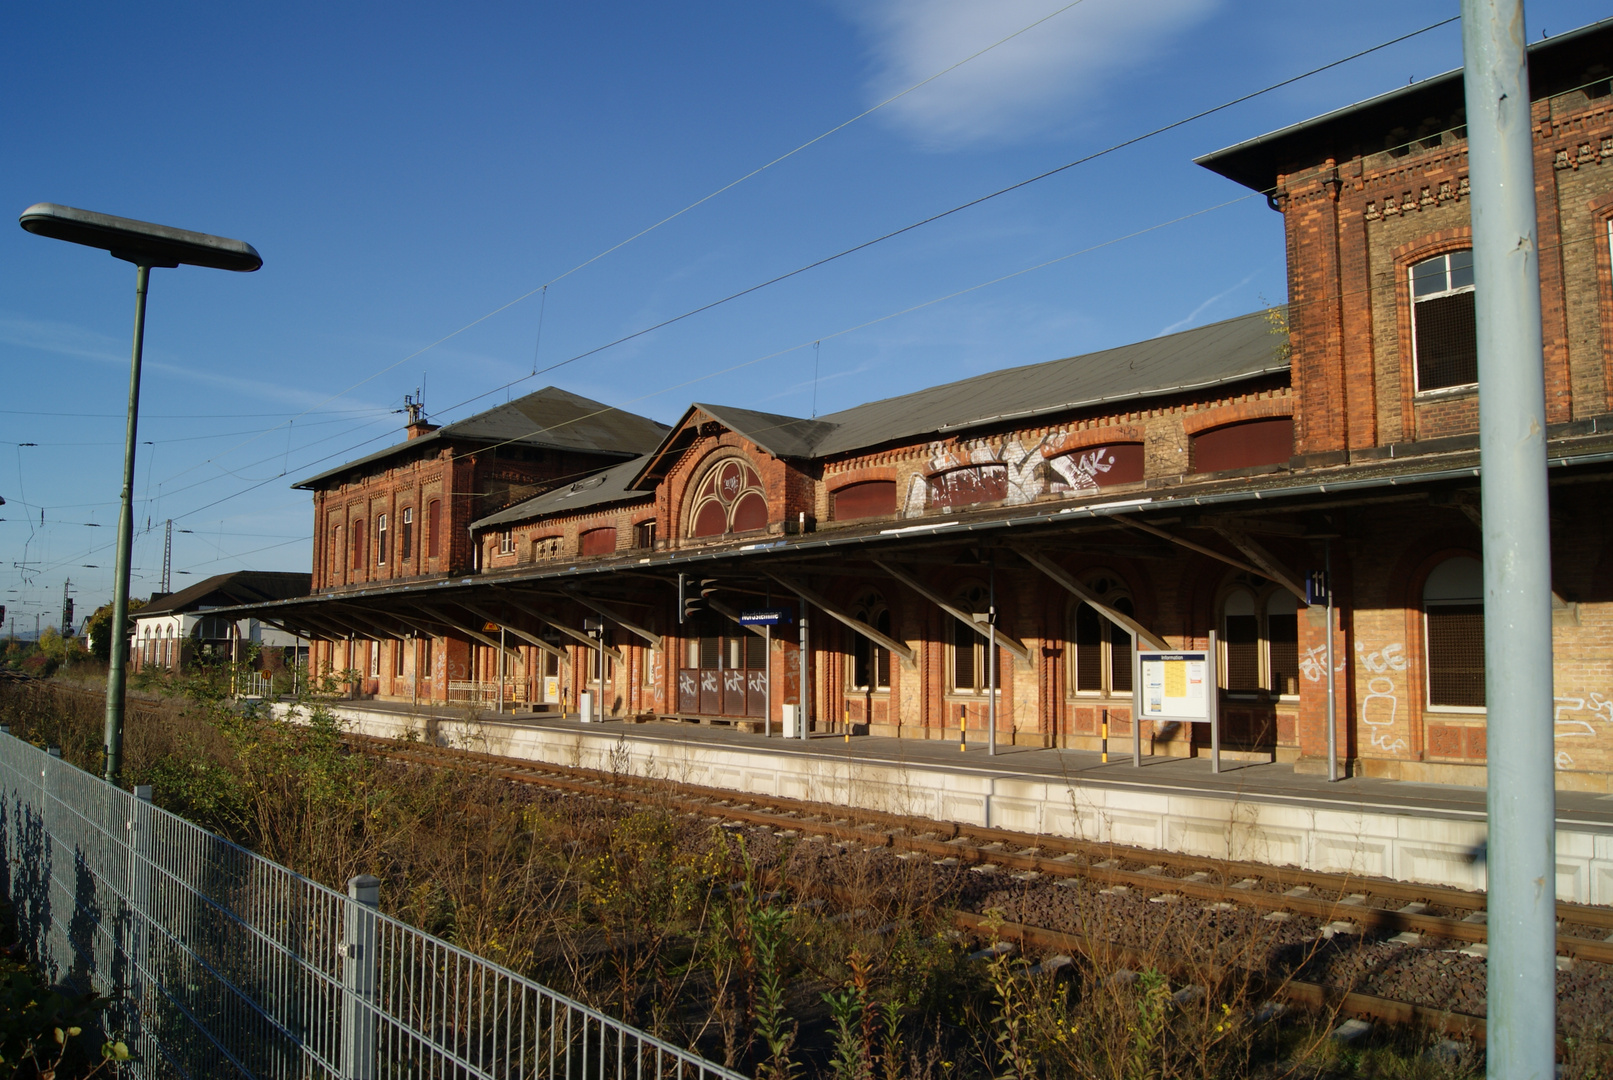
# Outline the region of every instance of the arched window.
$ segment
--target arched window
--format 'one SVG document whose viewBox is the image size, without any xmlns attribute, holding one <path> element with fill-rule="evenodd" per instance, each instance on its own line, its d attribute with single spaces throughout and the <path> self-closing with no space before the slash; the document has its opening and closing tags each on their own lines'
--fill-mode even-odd
<svg viewBox="0 0 1613 1080">
<path fill-rule="evenodd" d="M 931 506 L 942 509 L 952 508 L 981 503 L 1001 501 L 1007 497 L 1007 467 L 993 462 L 963 466 L 933 475 L 928 478 L 928 501 Z"/>
<path fill-rule="evenodd" d="M 1291 417 L 1277 417 L 1239 422 L 1207 430 L 1192 436 L 1192 470 L 1201 473 L 1288 463 L 1294 452 L 1294 424 Z"/>
<path fill-rule="evenodd" d="M 584 531 L 579 538 L 579 554 L 583 556 L 595 556 L 615 553 L 617 545 L 617 531 L 615 527 L 608 526 Z"/>
<path fill-rule="evenodd" d="M 1292 594 L 1283 589 L 1272 589 L 1259 579 L 1240 574 L 1239 583 L 1223 598 L 1221 634 L 1224 687 L 1233 693 L 1268 693 L 1291 696 L 1298 694 L 1298 602 Z"/>
<path fill-rule="evenodd" d="M 1476 317 L 1472 250 L 1466 249 L 1422 260 L 1409 267 L 1412 332 L 1416 389 L 1418 393 L 1477 384 Z"/>
<path fill-rule="evenodd" d="M 835 520 L 850 520 L 874 517 L 892 517 L 896 514 L 897 502 L 897 486 L 895 480 L 871 480 L 848 485 L 835 491 L 832 497 L 832 513 Z"/>
<path fill-rule="evenodd" d="M 1053 457 L 1046 463 L 1057 477 L 1051 489 L 1056 492 L 1090 492 L 1105 487 L 1137 482 L 1144 479 L 1144 445 L 1140 442 L 1119 442 L 1101 446 L 1089 447 Z"/>
<path fill-rule="evenodd" d="M 1466 556 L 1445 560 L 1430 573 L 1423 590 L 1428 703 L 1432 707 L 1485 708 L 1484 619 L 1482 562 Z"/>
<path fill-rule="evenodd" d="M 365 534 L 364 521 L 360 519 L 352 522 L 351 531 L 352 555 L 350 563 L 355 573 L 359 573 L 365 565 Z"/>
<path fill-rule="evenodd" d="M 1073 641 L 1071 685 L 1077 693 L 1130 695 L 1132 691 L 1132 634 L 1105 618 L 1083 601 L 1072 608 L 1069 640 Z M 1089 575 L 1084 584 L 1106 604 L 1127 616 L 1134 614 L 1133 603 L 1123 583 L 1108 572 Z"/>
<path fill-rule="evenodd" d="M 439 557 L 441 553 L 441 523 L 440 500 L 433 500 L 428 503 L 426 513 L 426 538 L 427 556 L 434 559 Z"/>
<path fill-rule="evenodd" d="M 339 585 L 343 572 L 343 558 L 345 551 L 343 540 L 343 526 L 339 524 L 332 528 L 330 568 L 332 577 Z"/>
<path fill-rule="evenodd" d="M 852 690 L 868 691 L 887 690 L 890 685 L 890 655 L 888 650 L 876 644 L 864 635 L 847 630 L 851 637 L 851 663 L 848 668 L 849 686 Z M 891 635 L 891 619 L 889 610 L 878 593 L 868 592 L 859 597 L 854 604 L 852 613 L 854 618 L 887 636 Z"/>
<path fill-rule="evenodd" d="M 376 565 L 385 565 L 387 561 L 388 539 L 388 518 L 385 513 L 377 516 L 376 529 Z"/>
<path fill-rule="evenodd" d="M 700 482 L 691 503 L 689 535 L 698 538 L 757 531 L 768 525 L 768 503 L 759 477 L 748 462 L 734 456 L 723 460 L 713 467 Z"/>
<path fill-rule="evenodd" d="M 952 655 L 951 670 L 953 691 L 962 694 L 988 692 L 990 685 L 988 647 L 986 638 L 961 620 L 953 619 Z M 989 611 L 989 592 L 984 586 L 976 585 L 967 589 L 956 598 L 955 606 L 964 611 L 978 615 L 982 624 Z M 999 649 L 998 664 L 998 684 L 1000 689 L 1003 666 Z"/>
</svg>

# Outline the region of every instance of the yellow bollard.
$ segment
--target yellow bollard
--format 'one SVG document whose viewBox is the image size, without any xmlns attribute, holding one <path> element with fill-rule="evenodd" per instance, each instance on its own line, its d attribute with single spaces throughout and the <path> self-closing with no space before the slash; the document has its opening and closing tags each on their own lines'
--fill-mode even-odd
<svg viewBox="0 0 1613 1080">
<path fill-rule="evenodd" d="M 849 703 L 845 705 L 844 714 L 844 723 L 843 727 L 844 741 L 849 744 L 851 729 Z"/>
<path fill-rule="evenodd" d="M 966 739 L 966 727 L 967 715 L 966 706 L 960 704 L 960 722 L 959 726 L 960 734 L 959 748 L 962 753 L 967 750 Z"/>
<path fill-rule="evenodd" d="M 1108 709 L 1102 709 L 1101 748 L 1101 763 L 1108 763 L 1108 748 L 1109 726 Z"/>
</svg>

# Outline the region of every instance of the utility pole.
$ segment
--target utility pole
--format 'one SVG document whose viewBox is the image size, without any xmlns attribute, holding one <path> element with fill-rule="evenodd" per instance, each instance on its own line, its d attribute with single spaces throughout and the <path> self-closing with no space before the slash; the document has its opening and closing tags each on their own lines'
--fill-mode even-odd
<svg viewBox="0 0 1613 1080">
<path fill-rule="evenodd" d="M 60 631 L 64 639 L 71 636 L 74 619 L 74 604 L 70 594 L 70 578 L 64 580 Z"/>
<path fill-rule="evenodd" d="M 167 594 L 171 592 L 172 520 L 168 519 L 165 523 L 165 537 L 161 579 L 159 588 L 162 593 Z"/>
<path fill-rule="evenodd" d="M 1554 752 L 1549 734 L 1553 703 L 1549 503 L 1545 435 L 1545 391 L 1532 124 L 1523 0 L 1462 0 L 1462 15 L 1476 305 L 1483 547 L 1485 665 L 1488 753 L 1488 842 L 1487 1075 L 1496 1080 L 1548 1080 L 1555 1072 L 1555 909 L 1556 894 Z"/>
</svg>

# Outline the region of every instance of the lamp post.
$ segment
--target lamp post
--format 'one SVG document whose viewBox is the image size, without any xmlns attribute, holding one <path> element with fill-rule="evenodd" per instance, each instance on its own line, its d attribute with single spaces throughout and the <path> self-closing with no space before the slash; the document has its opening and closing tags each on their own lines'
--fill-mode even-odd
<svg viewBox="0 0 1613 1080">
<path fill-rule="evenodd" d="M 107 250 L 112 256 L 134 264 L 137 268 L 135 313 L 123 476 L 118 532 L 105 723 L 105 778 L 114 784 L 120 771 L 126 684 L 125 673 L 128 645 L 123 629 L 127 618 L 132 542 L 132 491 L 137 441 L 137 425 L 147 288 L 150 268 L 189 265 L 244 272 L 256 271 L 263 261 L 252 245 L 240 241 L 48 203 L 38 203 L 26 209 L 20 217 L 21 227 L 34 234 Z"/>
</svg>

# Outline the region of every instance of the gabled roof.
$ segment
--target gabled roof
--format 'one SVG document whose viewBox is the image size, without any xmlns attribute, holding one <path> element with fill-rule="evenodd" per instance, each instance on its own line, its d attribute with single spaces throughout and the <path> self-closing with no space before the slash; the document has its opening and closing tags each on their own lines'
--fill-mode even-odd
<svg viewBox="0 0 1613 1080">
<path fill-rule="evenodd" d="M 177 592 L 156 600 L 130 615 L 134 619 L 196 611 L 203 608 L 223 607 L 308 596 L 311 590 L 311 577 L 310 573 L 254 571 L 238 571 L 208 578 Z"/>
<path fill-rule="evenodd" d="M 627 457 L 645 454 L 660 444 L 668 429 L 657 421 L 551 386 L 450 424 L 412 440 L 402 442 L 295 483 L 293 488 L 310 488 L 327 479 L 405 451 L 411 451 L 448 440 L 516 445 Z"/>
<path fill-rule="evenodd" d="M 624 501 L 639 501 L 653 499 L 653 493 L 630 490 L 629 486 L 648 458 L 641 456 L 600 471 L 567 485 L 550 490 L 471 523 L 473 529 L 527 520 L 557 513 L 570 513 L 613 502 Z"/>
<path fill-rule="evenodd" d="M 1310 168 L 1330 158 L 1340 161 L 1385 150 L 1465 124 L 1465 94 L 1463 70 L 1456 69 L 1194 159 L 1196 163 L 1254 190 L 1271 193 L 1279 176 Z M 1613 19 L 1607 19 L 1527 46 L 1531 97 L 1533 101 L 1559 94 L 1613 74 Z"/>
<path fill-rule="evenodd" d="M 813 456 L 815 444 L 832 430 L 833 425 L 821 419 L 807 419 L 734 407 L 698 403 L 693 406 L 774 456 L 781 458 L 809 458 Z"/>
</svg>

